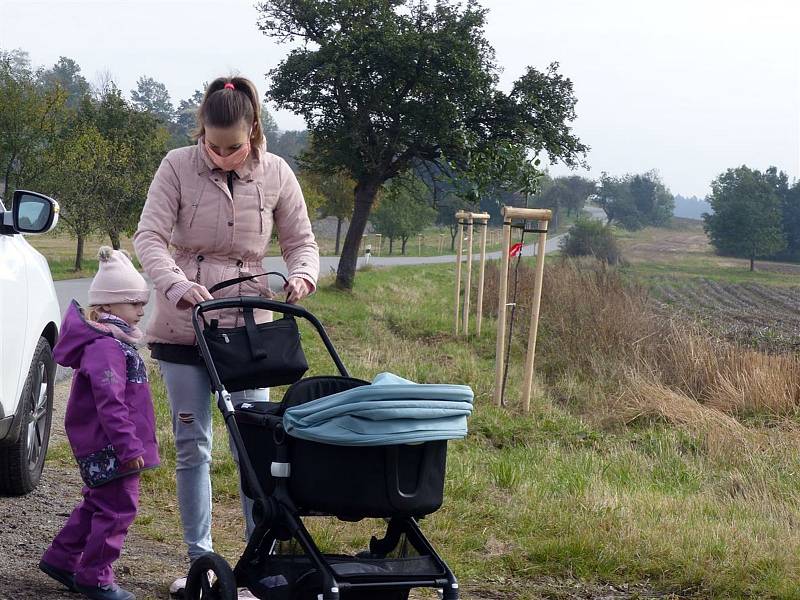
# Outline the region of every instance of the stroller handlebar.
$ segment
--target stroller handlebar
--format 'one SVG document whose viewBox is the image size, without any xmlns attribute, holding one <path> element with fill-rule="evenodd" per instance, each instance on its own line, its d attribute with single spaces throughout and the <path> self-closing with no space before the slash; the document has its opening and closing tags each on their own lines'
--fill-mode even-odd
<svg viewBox="0 0 800 600">
<path fill-rule="evenodd" d="M 248 308 L 269 310 L 306 319 L 313 323 L 318 322 L 314 315 L 302 307 L 296 305 L 257 296 L 238 296 L 238 297 L 215 299 L 202 302 L 196 305 L 193 310 L 194 314 L 198 317 L 205 312 L 233 308 Z"/>
</svg>

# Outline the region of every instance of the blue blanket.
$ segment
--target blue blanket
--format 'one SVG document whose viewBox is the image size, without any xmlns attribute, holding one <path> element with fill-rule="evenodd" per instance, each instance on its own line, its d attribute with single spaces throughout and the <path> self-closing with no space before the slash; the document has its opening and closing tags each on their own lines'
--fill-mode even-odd
<svg viewBox="0 0 800 600">
<path fill-rule="evenodd" d="M 336 445 L 355 446 L 369 446 L 412 443 L 463 438 L 467 432 L 467 417 L 472 413 L 473 391 L 468 385 L 418 384 L 390 373 L 383 373 L 375 377 L 372 384 L 359 387 L 325 397 L 288 409 L 283 417 L 284 427 L 289 435 L 306 440 Z"/>
</svg>

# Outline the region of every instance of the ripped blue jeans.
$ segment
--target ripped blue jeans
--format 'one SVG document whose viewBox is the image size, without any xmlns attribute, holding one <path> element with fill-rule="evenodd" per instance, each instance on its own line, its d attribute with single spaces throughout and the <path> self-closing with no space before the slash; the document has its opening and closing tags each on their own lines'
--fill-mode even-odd
<svg viewBox="0 0 800 600">
<path fill-rule="evenodd" d="M 212 497 L 211 493 L 210 466 L 213 437 L 212 420 L 212 411 L 217 410 L 216 403 L 212 403 L 210 381 L 204 365 L 187 365 L 158 360 L 158 364 L 166 387 L 171 411 L 176 450 L 176 477 L 178 502 L 185 542 L 188 547 L 189 560 L 193 560 L 203 553 L 213 551 L 211 530 Z M 268 401 L 268 388 L 231 393 L 231 398 L 235 406 L 247 401 Z M 252 501 L 243 494 L 240 483 L 240 495 L 248 539 L 254 527 L 252 516 Z M 235 449 L 231 443 L 233 458 L 238 463 L 238 457 Z"/>
</svg>

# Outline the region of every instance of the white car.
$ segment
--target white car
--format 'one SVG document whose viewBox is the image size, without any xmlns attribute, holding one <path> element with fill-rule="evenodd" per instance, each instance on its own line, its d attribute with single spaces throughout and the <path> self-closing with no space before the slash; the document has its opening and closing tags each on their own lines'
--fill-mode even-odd
<svg viewBox="0 0 800 600">
<path fill-rule="evenodd" d="M 13 196 L 13 209 L 8 212 L 0 201 L 0 493 L 18 495 L 28 493 L 37 485 L 41 476 L 48 444 L 52 415 L 55 369 L 52 351 L 57 339 L 60 320 L 60 310 L 47 260 L 30 245 L 21 234 L 45 233 L 53 229 L 57 223 L 59 207 L 56 201 L 37 193 L 19 190 Z"/>
</svg>

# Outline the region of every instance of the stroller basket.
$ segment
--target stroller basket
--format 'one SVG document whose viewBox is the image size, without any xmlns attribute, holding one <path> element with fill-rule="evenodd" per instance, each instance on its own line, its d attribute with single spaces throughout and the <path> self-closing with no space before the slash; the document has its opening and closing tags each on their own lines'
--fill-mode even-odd
<svg viewBox="0 0 800 600">
<path fill-rule="evenodd" d="M 361 583 L 379 582 L 389 576 L 402 580 L 411 585 L 424 581 L 446 585 L 446 574 L 431 557 L 425 556 L 374 560 L 341 555 L 325 555 L 326 560 L 339 578 Z M 253 591 L 271 600 L 291 600 L 302 598 L 316 599 L 322 583 L 320 575 L 310 559 L 304 555 L 274 555 L 265 569 L 261 567 L 252 577 L 250 586 Z M 393 592 L 385 592 L 379 597 L 383 600 L 406 600 L 409 587 L 398 584 Z M 366 600 L 375 598 L 374 590 L 358 592 L 354 590 L 345 596 L 347 599 L 362 598 Z"/>
<path fill-rule="evenodd" d="M 263 490 L 269 495 L 274 489 L 277 481 L 271 474 L 270 466 L 276 457 L 276 442 L 287 443 L 291 472 L 288 482 L 290 494 L 299 511 L 306 514 L 317 513 L 333 515 L 343 519 L 354 520 L 370 517 L 423 516 L 438 510 L 442 503 L 446 460 L 446 441 L 440 440 L 423 443 L 357 447 L 326 444 L 280 435 L 283 412 L 289 407 L 358 386 L 367 385 L 365 381 L 343 377 L 317 377 L 301 380 L 289 389 L 282 403 L 257 402 L 240 405 L 236 412 L 237 424 Z M 250 498 L 255 496 L 244 480 L 243 489 Z"/>
</svg>

